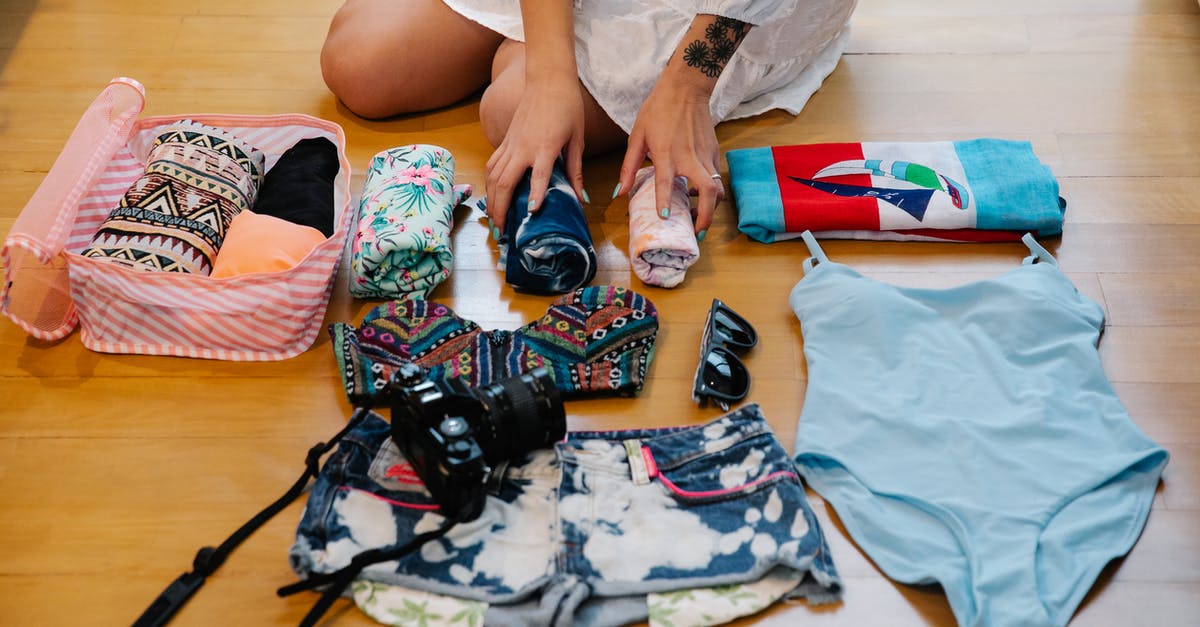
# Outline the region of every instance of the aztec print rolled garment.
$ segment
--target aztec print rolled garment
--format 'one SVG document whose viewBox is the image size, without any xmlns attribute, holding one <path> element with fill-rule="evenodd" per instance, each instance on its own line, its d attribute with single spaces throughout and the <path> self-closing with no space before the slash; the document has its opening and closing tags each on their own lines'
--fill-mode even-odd
<svg viewBox="0 0 1200 627">
<path fill-rule="evenodd" d="M 183 120 L 168 127 L 154 139 L 143 175 L 135 181 L 96 233 L 92 242 L 82 253 L 86 257 L 107 260 L 137 269 L 209 275 L 230 223 L 237 214 L 253 205 L 264 175 L 264 154 L 223 130 L 188 120 Z"/>
<path fill-rule="evenodd" d="M 546 196 L 538 210 L 532 214 L 528 210 L 530 172 L 526 172 L 516 189 L 506 217 L 505 232 L 499 242 L 501 268 L 505 268 L 507 282 L 518 290 L 542 294 L 560 294 L 569 292 L 591 281 L 597 270 L 597 261 L 585 215 L 572 187 L 567 179 L 563 162 L 559 158 L 553 167 Z"/>
<path fill-rule="evenodd" d="M 359 328 L 340 322 L 328 327 L 338 366 L 350 402 L 386 400 L 386 384 L 399 365 L 412 362 L 427 369 L 433 378 L 460 378 L 472 388 L 529 372 L 538 367 L 546 367 L 565 398 L 610 394 L 634 395 L 642 388 L 658 329 L 657 310 L 647 298 L 626 288 L 613 286 L 590 286 L 558 298 L 543 317 L 514 331 L 481 329 L 476 323 L 462 318 L 444 304 L 418 299 L 385 303 L 367 312 Z"/>
<path fill-rule="evenodd" d="M 374 156 L 368 169 L 359 208 L 357 230 L 352 241 L 350 293 L 357 298 L 423 298 L 450 275 L 453 263 L 450 234 L 453 223 L 453 210 L 470 189 L 453 187 L 455 160 L 447 149 L 432 145 L 408 145 L 381 151 Z"/>
<path fill-rule="evenodd" d="M 652 626 L 716 624 L 756 613 L 780 599 L 805 599 L 811 604 L 837 601 L 841 587 L 825 540 L 786 451 L 773 436 L 757 405 L 748 405 L 707 424 L 670 428 L 570 433 L 552 449 L 540 449 L 510 463 L 495 480 L 479 519 L 458 525 L 404 558 L 367 567 L 348 591 L 368 614 L 389 625 L 414 608 L 425 609 L 421 625 L 463 624 L 530 627 L 542 625 L 596 627 L 650 621 Z M 294 570 L 302 576 L 336 571 L 362 551 L 401 544 L 444 523 L 443 517 L 390 436 L 389 424 L 374 414 L 344 437 L 314 483 L 289 557 Z"/>
<path fill-rule="evenodd" d="M 686 178 L 676 176 L 669 205 L 670 215 L 665 220 L 659 216 L 659 206 L 655 198 L 654 169 L 651 165 L 638 171 L 630 193 L 629 207 L 630 219 L 630 262 L 635 275 L 647 284 L 670 288 L 679 285 L 685 278 L 686 270 L 699 259 L 699 247 L 694 230 Z"/>
<path fill-rule="evenodd" d="M 950 142 L 872 142 L 778 146 L 733 150 L 726 153 L 740 231 L 761 243 L 796 238 L 806 230 L 821 238 L 982 242 L 995 241 L 1019 241 L 1026 231 L 1047 237 L 1061 233 L 1065 203 L 1059 196 L 1059 186 L 1050 169 L 1039 161 L 1028 142 L 990 139 Z"/>
</svg>

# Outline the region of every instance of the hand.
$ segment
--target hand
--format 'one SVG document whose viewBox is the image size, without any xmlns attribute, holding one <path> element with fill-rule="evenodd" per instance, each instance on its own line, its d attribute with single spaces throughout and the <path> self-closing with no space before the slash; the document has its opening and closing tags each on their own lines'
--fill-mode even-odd
<svg viewBox="0 0 1200 627">
<path fill-rule="evenodd" d="M 711 224 L 717 202 L 726 196 L 721 179 L 712 176 L 719 173 L 719 147 L 709 107 L 711 86 L 690 80 L 686 76 L 671 72 L 669 67 L 659 79 L 641 108 L 633 126 L 620 174 L 619 190 L 631 190 L 635 175 L 647 155 L 655 165 L 655 206 L 660 208 L 660 217 L 667 218 L 661 212 L 669 212 L 673 181 L 677 175 L 685 176 L 698 195 L 695 228 L 698 234 L 705 233 Z"/>
<path fill-rule="evenodd" d="M 529 212 L 536 212 L 545 198 L 553 165 L 560 154 L 564 155 L 567 174 L 579 199 L 583 198 L 582 157 L 584 145 L 584 99 L 578 79 L 572 74 L 528 84 L 524 90 L 504 139 L 488 160 L 486 166 L 487 212 L 495 229 L 502 234 L 515 187 L 528 169 L 532 167 L 529 201 Z"/>
</svg>

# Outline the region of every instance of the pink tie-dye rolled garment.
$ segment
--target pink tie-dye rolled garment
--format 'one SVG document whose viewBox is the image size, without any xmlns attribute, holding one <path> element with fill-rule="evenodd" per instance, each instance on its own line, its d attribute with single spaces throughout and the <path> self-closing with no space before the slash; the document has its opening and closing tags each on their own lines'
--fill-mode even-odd
<svg viewBox="0 0 1200 627">
<path fill-rule="evenodd" d="M 630 222 L 630 258 L 634 273 L 646 284 L 669 288 L 677 286 L 684 280 L 686 271 L 699 258 L 699 248 L 695 234 L 685 177 L 675 178 L 669 205 L 671 214 L 666 220 L 658 216 L 659 206 L 655 198 L 654 169 L 651 165 L 638 171 L 631 191 L 629 204 Z"/>
</svg>

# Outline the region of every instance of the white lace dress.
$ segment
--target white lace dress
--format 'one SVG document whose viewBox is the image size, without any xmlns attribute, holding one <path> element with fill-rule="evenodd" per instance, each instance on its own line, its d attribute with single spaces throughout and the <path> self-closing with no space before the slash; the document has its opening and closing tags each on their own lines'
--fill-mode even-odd
<svg viewBox="0 0 1200 627">
<path fill-rule="evenodd" d="M 610 117 L 627 132 L 632 128 L 637 113 L 661 71 L 697 14 L 711 14 L 733 18 L 754 25 L 718 80 L 710 105 L 714 122 L 745 117 L 778 108 L 797 114 L 835 67 L 845 47 L 848 34 L 848 22 L 857 0 L 575 0 L 576 57 L 581 81 Z M 524 41 L 518 0 L 443 0 L 452 10 L 510 39 Z"/>
</svg>

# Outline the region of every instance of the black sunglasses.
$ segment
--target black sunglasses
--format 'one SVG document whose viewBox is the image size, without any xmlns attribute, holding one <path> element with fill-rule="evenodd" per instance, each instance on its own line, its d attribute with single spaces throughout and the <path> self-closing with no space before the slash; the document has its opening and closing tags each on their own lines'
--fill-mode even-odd
<svg viewBox="0 0 1200 627">
<path fill-rule="evenodd" d="M 742 400 L 749 392 L 750 380 L 748 370 L 735 353 L 742 353 L 757 344 L 757 333 L 747 321 L 718 299 L 714 298 L 707 317 L 701 341 L 700 355 L 693 386 L 693 399 L 703 405 L 707 399 L 711 399 L 726 412 L 732 403 Z"/>
</svg>

